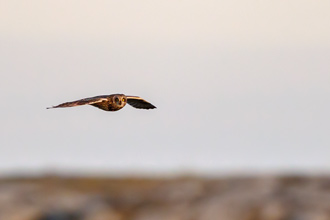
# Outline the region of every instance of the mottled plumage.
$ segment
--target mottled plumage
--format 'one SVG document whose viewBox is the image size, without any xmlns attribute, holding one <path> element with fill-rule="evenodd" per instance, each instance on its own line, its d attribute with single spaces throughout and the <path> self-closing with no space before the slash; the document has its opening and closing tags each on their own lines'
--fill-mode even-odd
<svg viewBox="0 0 330 220">
<path fill-rule="evenodd" d="M 114 94 L 110 95 L 104 95 L 87 98 L 74 101 L 70 102 L 66 102 L 46 109 L 55 108 L 72 107 L 76 106 L 85 105 L 91 105 L 106 111 L 115 111 L 119 110 L 124 107 L 127 103 L 132 106 L 136 108 L 143 109 L 152 109 L 156 108 L 155 106 L 141 98 L 136 96 L 126 96 L 123 94 Z"/>
</svg>

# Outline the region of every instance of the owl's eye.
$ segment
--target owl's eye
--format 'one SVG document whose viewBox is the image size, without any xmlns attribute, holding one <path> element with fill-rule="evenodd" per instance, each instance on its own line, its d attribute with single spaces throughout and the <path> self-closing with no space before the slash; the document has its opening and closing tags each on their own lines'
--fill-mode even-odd
<svg viewBox="0 0 330 220">
<path fill-rule="evenodd" d="M 115 101 L 118 105 L 119 104 L 119 100 L 116 96 Z"/>
<path fill-rule="evenodd" d="M 123 97 L 122 101 L 125 102 L 125 99 Z"/>
</svg>

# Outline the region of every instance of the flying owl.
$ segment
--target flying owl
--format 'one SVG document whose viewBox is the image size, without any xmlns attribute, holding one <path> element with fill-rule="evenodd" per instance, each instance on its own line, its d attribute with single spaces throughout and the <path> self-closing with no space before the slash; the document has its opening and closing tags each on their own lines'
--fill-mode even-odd
<svg viewBox="0 0 330 220">
<path fill-rule="evenodd" d="M 49 107 L 46 109 L 55 108 L 72 107 L 76 106 L 85 105 L 91 105 L 106 111 L 117 111 L 123 108 L 126 104 L 127 103 L 136 108 L 141 109 L 152 109 L 156 108 L 155 106 L 141 98 L 137 96 L 127 96 L 123 94 L 113 94 L 111 95 L 104 95 L 87 98 L 82 99 L 70 102 L 66 102 L 58 105 L 57 106 Z"/>
</svg>

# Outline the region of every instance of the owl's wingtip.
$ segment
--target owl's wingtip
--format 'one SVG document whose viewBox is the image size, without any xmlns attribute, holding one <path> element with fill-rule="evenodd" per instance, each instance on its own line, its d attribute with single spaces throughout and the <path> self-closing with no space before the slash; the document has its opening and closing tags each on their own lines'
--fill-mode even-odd
<svg viewBox="0 0 330 220">
<path fill-rule="evenodd" d="M 156 109 L 157 107 L 153 105 L 150 103 L 149 102 L 150 105 L 146 108 L 147 110 L 152 109 Z"/>
<path fill-rule="evenodd" d="M 156 109 L 158 107 L 152 106 L 154 107 L 143 108 L 147 110 Z"/>
</svg>

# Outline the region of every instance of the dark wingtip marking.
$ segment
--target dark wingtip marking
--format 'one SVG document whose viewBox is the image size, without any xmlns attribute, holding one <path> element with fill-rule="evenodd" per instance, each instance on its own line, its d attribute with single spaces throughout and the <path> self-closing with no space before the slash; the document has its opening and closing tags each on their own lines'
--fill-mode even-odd
<svg viewBox="0 0 330 220">
<path fill-rule="evenodd" d="M 155 106 L 149 106 L 151 107 L 140 108 L 142 109 L 149 110 L 150 109 L 154 109 L 158 107 Z"/>
</svg>

